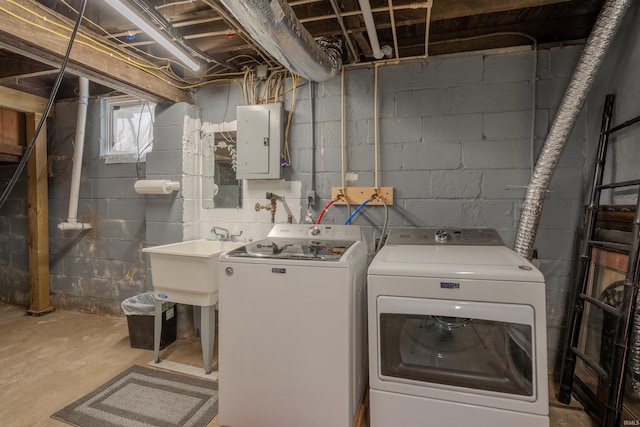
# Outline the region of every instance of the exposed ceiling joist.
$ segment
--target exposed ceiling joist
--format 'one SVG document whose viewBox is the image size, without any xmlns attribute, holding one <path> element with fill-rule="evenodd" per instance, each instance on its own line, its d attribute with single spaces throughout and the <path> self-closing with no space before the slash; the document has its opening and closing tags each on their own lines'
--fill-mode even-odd
<svg viewBox="0 0 640 427">
<path fill-rule="evenodd" d="M 219 79 L 242 78 L 241 74 L 260 64 L 273 69 L 281 67 L 261 46 L 261 40 L 253 40 L 218 0 L 125 0 L 144 11 L 149 22 L 157 24 L 151 15 L 160 15 L 165 25 L 158 29 L 175 36 L 202 65 L 200 73 L 185 71 L 159 44 L 100 1 L 88 1 L 80 36 L 88 35 L 112 49 L 104 54 L 80 42 L 76 45 L 57 99 L 76 98 L 77 76 L 88 77 L 92 83 L 91 94 L 126 93 L 150 100 L 192 101 L 191 89 Z M 429 56 L 529 45 L 533 37 L 540 47 L 586 39 L 604 0 L 370 0 L 380 46 L 394 46 L 393 57 L 400 60 L 425 56 L 428 48 Z M 0 85 L 46 97 L 52 86 L 55 70 L 59 68 L 66 46 L 65 34 L 70 34 L 70 28 L 58 36 L 50 32 L 52 24 L 63 23 L 69 28 L 73 26 L 81 0 L 0 0 Z M 300 23 L 313 37 L 345 37 L 351 40 L 348 63 L 368 63 L 373 57 L 358 0 L 271 0 L 289 4 Z M 143 66 L 137 68 L 127 57 L 138 59 Z M 508 36 L 497 34 L 505 31 L 521 34 Z M 124 61 L 112 59 L 111 55 L 119 55 Z"/>
<path fill-rule="evenodd" d="M 458 18 L 468 16 L 488 14 L 528 8 L 533 7 L 538 7 L 568 2 L 571 0 L 455 0 L 443 1 L 434 0 L 433 5 L 431 19 L 435 21 Z"/>
<path fill-rule="evenodd" d="M 47 99 L 22 92 L 9 88 L 0 86 L 0 108 L 4 108 L 15 111 L 26 113 L 39 112 L 43 112 L 47 103 Z"/>
<path fill-rule="evenodd" d="M 58 66 L 68 47 L 68 38 L 63 29 L 45 27 L 46 21 L 64 23 L 70 27 L 74 26 L 69 20 L 42 6 L 34 0 L 14 0 L 14 2 L 5 2 L 0 9 L 0 43 L 3 48 L 40 61 L 53 66 Z M 78 37 L 73 47 L 67 68 L 70 73 L 92 79 L 98 79 L 101 83 L 114 89 L 129 93 L 139 94 L 146 98 L 155 96 L 156 100 L 167 100 L 175 102 L 187 102 L 191 100 L 190 93 L 179 88 L 166 79 L 136 67 L 124 61 L 115 59 L 109 51 L 93 48 L 87 43 L 82 43 L 82 38 Z M 42 23 L 34 22 L 35 18 L 31 11 L 42 17 Z"/>
<path fill-rule="evenodd" d="M 21 80 L 29 79 L 44 76 L 49 76 L 58 73 L 60 69 L 48 69 L 50 70 L 39 71 L 28 73 L 17 74 L 11 75 L 7 77 L 0 77 L 0 85 L 10 82 L 18 82 Z"/>
</svg>

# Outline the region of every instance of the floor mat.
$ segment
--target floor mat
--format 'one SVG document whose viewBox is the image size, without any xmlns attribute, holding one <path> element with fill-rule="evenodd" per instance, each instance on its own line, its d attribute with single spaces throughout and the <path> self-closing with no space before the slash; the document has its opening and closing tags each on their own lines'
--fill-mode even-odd
<svg viewBox="0 0 640 427">
<path fill-rule="evenodd" d="M 73 425 L 87 427 L 108 427 L 119 426 L 144 427 L 148 426 L 159 427 L 187 426 L 196 427 L 204 427 L 218 412 L 218 396 L 217 383 L 214 382 L 139 366 L 133 366 L 87 395 L 52 415 L 56 419 Z"/>
</svg>

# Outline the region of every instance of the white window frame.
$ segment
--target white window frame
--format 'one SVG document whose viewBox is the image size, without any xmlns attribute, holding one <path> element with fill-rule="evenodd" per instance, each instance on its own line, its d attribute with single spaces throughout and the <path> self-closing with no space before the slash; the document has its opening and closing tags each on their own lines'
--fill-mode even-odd
<svg viewBox="0 0 640 427">
<path fill-rule="evenodd" d="M 154 112 L 156 104 L 142 99 L 128 96 L 121 97 L 106 97 L 101 100 L 102 129 L 100 153 L 106 163 L 137 163 L 146 161 L 146 154 L 153 149 L 153 132 Z M 133 117 L 127 121 L 119 116 L 119 112 L 126 110 L 131 112 Z M 118 142 L 117 137 L 118 133 L 122 139 Z"/>
</svg>

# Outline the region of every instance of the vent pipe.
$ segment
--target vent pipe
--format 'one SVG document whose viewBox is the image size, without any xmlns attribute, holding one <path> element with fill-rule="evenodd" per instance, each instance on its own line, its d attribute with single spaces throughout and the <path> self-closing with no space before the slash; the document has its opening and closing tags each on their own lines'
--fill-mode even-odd
<svg viewBox="0 0 640 427">
<path fill-rule="evenodd" d="M 585 45 L 582 53 L 564 96 L 532 174 L 523 203 L 519 226 L 517 231 L 514 248 L 520 255 L 530 260 L 532 256 L 535 239 L 546 191 L 559 160 L 562 151 L 604 58 L 624 15 L 632 0 L 608 0 L 604 5 Z"/>
<path fill-rule="evenodd" d="M 326 43 L 318 44 L 298 19 L 286 0 L 218 0 L 227 9 L 252 37 L 257 42 L 280 63 L 291 71 L 310 81 L 322 82 L 336 76 L 342 65 L 342 53 L 343 43 L 341 39 L 334 40 L 338 43 Z"/>
</svg>

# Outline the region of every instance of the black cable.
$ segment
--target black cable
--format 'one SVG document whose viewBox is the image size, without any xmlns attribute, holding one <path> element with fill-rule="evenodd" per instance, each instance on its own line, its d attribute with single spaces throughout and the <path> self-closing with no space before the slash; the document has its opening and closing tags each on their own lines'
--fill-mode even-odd
<svg viewBox="0 0 640 427">
<path fill-rule="evenodd" d="M 145 100 L 142 105 L 140 112 L 137 131 L 136 134 L 136 146 L 137 150 L 136 167 L 136 173 L 138 179 L 142 179 L 141 174 L 141 155 L 147 148 L 153 144 L 153 134 L 151 137 L 151 141 L 146 144 L 141 150 L 140 147 L 140 133 L 142 118 L 144 112 L 145 106 L 149 111 L 151 119 L 151 130 L 153 130 L 154 122 L 153 117 L 153 113 L 150 106 L 149 102 Z"/>
<path fill-rule="evenodd" d="M 44 111 L 26 150 L 16 170 L 0 198 L 0 210 L 8 198 L 25 166 L 28 160 L 30 154 L 36 144 L 36 140 L 46 120 L 54 101 L 58 90 L 61 84 L 75 38 L 82 20 L 86 6 L 87 0 L 82 0 L 82 2 L 74 28 L 69 40 L 69 43 L 61 67 Z"/>
</svg>

